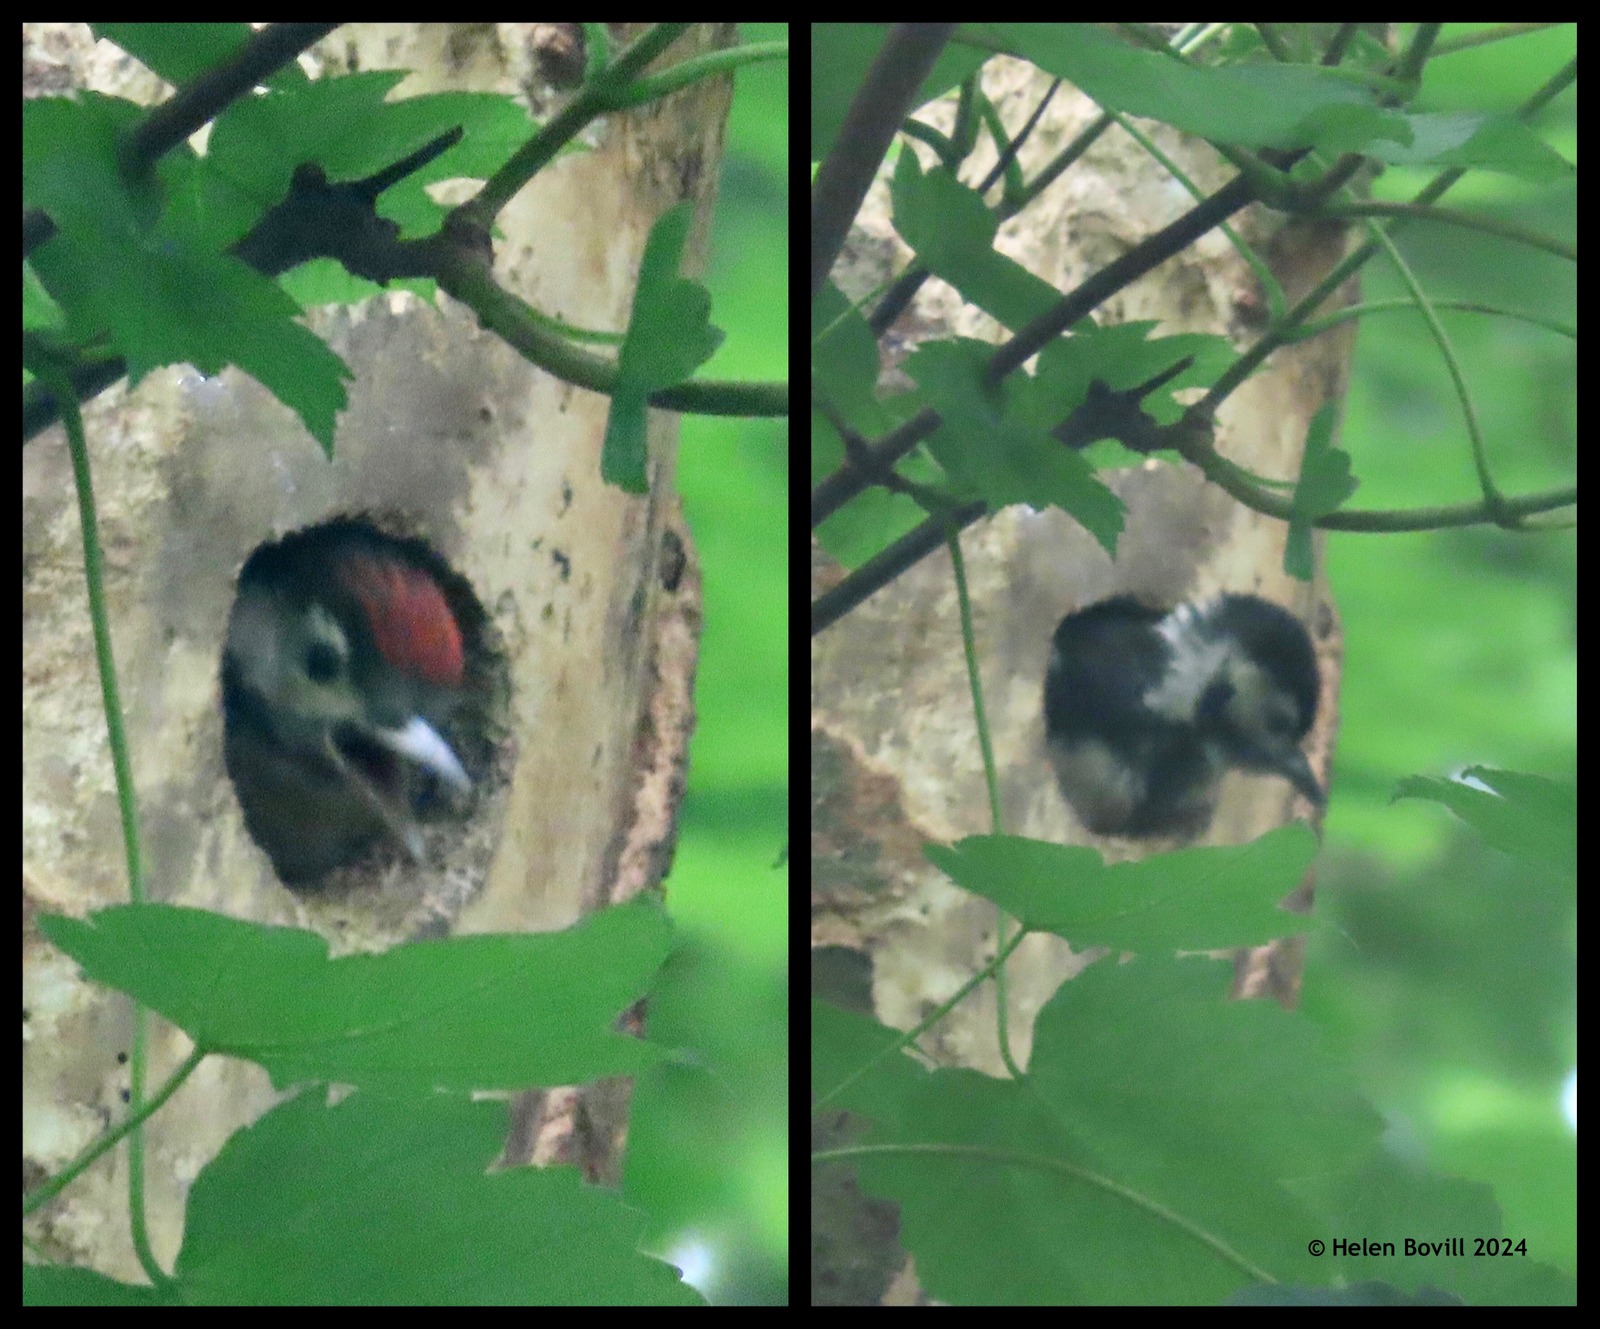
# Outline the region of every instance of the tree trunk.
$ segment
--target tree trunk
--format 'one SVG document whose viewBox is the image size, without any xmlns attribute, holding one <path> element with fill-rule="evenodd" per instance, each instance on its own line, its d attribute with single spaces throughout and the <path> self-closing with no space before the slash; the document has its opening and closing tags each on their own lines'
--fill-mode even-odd
<svg viewBox="0 0 1600 1329">
<path fill-rule="evenodd" d="M 86 410 L 115 647 L 139 793 L 150 897 L 323 932 L 337 954 L 459 931 L 562 929 L 588 911 L 658 886 L 670 859 L 688 741 L 699 618 L 699 570 L 673 487 L 676 417 L 651 412 L 649 495 L 627 495 L 599 478 L 608 400 L 532 366 L 443 294 L 436 304 L 389 292 L 358 307 L 316 311 L 310 321 L 354 372 L 331 463 L 289 410 L 237 369 L 209 380 L 180 365 L 106 392 Z M 384 855 L 337 892 L 291 894 L 248 834 L 223 765 L 217 670 L 237 571 L 260 543 L 338 515 L 366 515 L 425 540 L 470 586 L 485 614 L 493 677 L 485 736 L 488 761 L 464 829 L 417 865 Z M 127 883 L 88 618 L 70 461 L 59 425 L 24 450 L 24 911 L 79 914 L 126 899 Z M 497 218 L 496 278 L 539 310 L 581 327 L 621 331 L 626 325 L 645 240 L 661 212 L 686 197 L 697 205 L 687 268 L 701 262 L 731 85 L 716 79 L 594 125 L 589 145 L 545 168 Z M 84 984 L 28 929 L 25 1172 L 52 1173 L 116 1118 L 130 1018 L 125 999 Z M 545 120 L 571 73 L 549 49 L 550 25 L 347 25 L 309 54 L 318 69 L 412 69 L 396 96 L 456 89 L 522 95 Z M 186 1185 L 231 1133 L 274 1101 L 265 1075 L 255 1066 L 213 1057 L 148 1126 L 148 1202 L 155 1253 L 169 1267 L 181 1236 Z M 30 1229 L 52 1255 L 119 1276 L 139 1276 L 129 1243 L 122 1151 L 99 1163 Z M 109 65 L 80 25 L 43 25 L 30 31 L 35 57 L 61 76 L 43 81 L 158 100 L 151 77 L 124 58 Z M 613 1175 L 626 1098 L 611 1092 L 588 1112 L 584 1142 L 539 1140 L 561 1123 L 523 1114 L 518 1162 L 540 1149 Z M 149 1083 L 157 1085 L 189 1049 L 182 1033 L 153 1020 Z M 729 43 L 730 25 L 699 27 L 667 53 L 667 64 Z"/>
<path fill-rule="evenodd" d="M 825 998 L 858 1006 L 892 1028 L 911 1029 L 993 957 L 997 911 L 987 901 L 958 889 L 923 859 L 922 846 L 992 830 L 949 556 L 940 549 L 812 640 L 813 909 L 814 987 Z M 1328 588 L 1291 581 L 1282 570 L 1286 526 L 1243 507 L 1190 466 L 1151 461 L 1104 478 L 1129 507 L 1115 561 L 1065 512 L 1012 506 L 981 520 L 961 537 L 979 661 L 1008 834 L 1103 847 L 1071 816 L 1047 763 L 1041 697 L 1052 634 L 1065 613 L 1111 595 L 1134 593 L 1170 604 L 1222 590 L 1250 591 L 1285 605 L 1311 627 L 1324 678 L 1319 724 L 1309 744 L 1314 769 L 1323 769 L 1334 725 L 1339 633 Z M 1115 129 L 1021 213 L 1001 227 L 996 247 L 1065 293 L 1194 205 L 1160 164 Z M 1293 479 L 1311 415 L 1345 390 L 1353 335 L 1340 331 L 1282 350 L 1221 409 L 1218 451 L 1263 476 Z M 1158 320 L 1153 336 L 1192 331 L 1229 335 L 1241 348 L 1254 339 L 1255 280 L 1235 249 L 1215 230 L 1095 311 L 1099 324 Z M 1269 260 L 1292 301 L 1321 277 L 1343 252 L 1343 233 L 1251 208 L 1233 221 Z M 1057 937 L 1034 933 L 1007 962 L 1010 1042 L 1019 1063 L 1026 1066 L 1037 1009 L 1088 960 Z M 881 286 L 911 260 L 888 220 L 887 166 L 869 196 L 833 277 L 851 299 Z M 1004 331 L 942 282 L 929 281 L 883 342 L 892 365 L 923 341 L 952 335 L 1000 341 Z M 996 1040 L 995 986 L 984 983 L 918 1043 L 942 1062 L 1005 1076 Z M 823 1246 L 850 1254 L 857 1267 L 819 1275 L 861 1297 L 862 1269 L 876 1268 L 874 1299 L 883 1298 L 896 1260 L 874 1257 L 861 1233 L 893 1233 L 893 1221 L 851 1205 L 845 1188 L 815 1215 Z M 1286 819 L 1288 790 L 1231 777 L 1206 841 L 1242 843 Z M 1000 57 L 985 64 L 982 82 L 1013 136 L 1046 94 L 1052 80 L 1030 64 Z M 1021 155 L 1025 180 L 1090 124 L 1099 109 L 1067 86 L 1060 88 Z M 1165 126 L 1143 125 L 1206 193 L 1233 175 L 1212 149 Z M 918 114 L 947 134 L 954 127 L 954 98 Z M 995 160 L 987 136 L 961 176 L 975 181 Z M 824 560 L 812 569 L 818 587 L 841 575 Z M 933 156 L 916 144 L 925 171 Z"/>
</svg>

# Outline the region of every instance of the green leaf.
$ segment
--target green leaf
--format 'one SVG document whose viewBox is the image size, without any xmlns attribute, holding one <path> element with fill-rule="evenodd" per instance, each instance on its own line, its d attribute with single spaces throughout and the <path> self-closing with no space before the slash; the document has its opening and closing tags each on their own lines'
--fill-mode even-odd
<svg viewBox="0 0 1600 1329">
<path fill-rule="evenodd" d="M 724 334 L 709 322 L 710 294 L 703 285 L 677 276 L 692 214 L 691 204 L 681 203 L 660 215 L 653 227 L 644 252 L 627 335 L 620 351 L 602 460 L 602 478 L 632 493 L 648 492 L 647 457 L 648 398 L 654 392 L 683 382 L 714 353 Z"/>
<path fill-rule="evenodd" d="M 651 1045 L 615 1032 L 616 1017 L 646 991 L 667 953 L 671 931 L 659 906 L 641 902 L 592 914 L 564 932 L 473 936 L 400 945 L 382 954 L 331 958 L 319 933 L 247 923 L 199 910 L 157 905 L 112 907 L 80 920 L 51 916 L 43 930 L 93 977 L 129 993 L 187 1031 L 200 1047 L 259 1062 L 279 1087 L 306 1080 L 408 1090 L 443 1088 L 458 1091 L 576 1083 L 605 1075 L 633 1073 L 661 1055 Z"/>
</svg>

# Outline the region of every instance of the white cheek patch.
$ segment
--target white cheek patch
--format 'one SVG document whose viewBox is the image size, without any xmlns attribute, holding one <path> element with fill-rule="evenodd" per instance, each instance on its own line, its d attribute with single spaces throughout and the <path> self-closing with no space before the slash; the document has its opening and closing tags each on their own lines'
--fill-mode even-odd
<svg viewBox="0 0 1600 1329">
<path fill-rule="evenodd" d="M 1205 608 L 1183 603 L 1160 621 L 1156 629 L 1168 647 L 1169 666 L 1159 682 L 1146 692 L 1144 702 L 1151 711 L 1180 723 L 1193 721 L 1203 695 L 1215 680 L 1227 670 L 1234 653 L 1223 643 L 1213 639 L 1199 629 Z"/>
</svg>

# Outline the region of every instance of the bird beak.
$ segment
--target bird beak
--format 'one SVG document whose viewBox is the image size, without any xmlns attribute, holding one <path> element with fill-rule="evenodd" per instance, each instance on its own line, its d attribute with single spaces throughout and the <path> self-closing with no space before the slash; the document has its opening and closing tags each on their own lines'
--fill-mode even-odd
<svg viewBox="0 0 1600 1329">
<path fill-rule="evenodd" d="M 400 729 L 371 728 L 369 736 L 398 755 L 413 761 L 435 774 L 462 793 L 470 791 L 471 782 L 453 751 L 438 733 L 419 717 L 414 716 Z"/>
<path fill-rule="evenodd" d="M 1283 754 L 1277 769 L 1292 785 L 1301 794 L 1317 807 L 1321 807 L 1325 801 L 1325 793 L 1313 774 L 1305 756 L 1297 747 Z"/>
<path fill-rule="evenodd" d="M 359 729 L 364 738 L 436 775 L 461 794 L 471 790 L 471 782 L 458 758 L 439 733 L 419 717 L 414 716 L 397 729 L 363 724 Z M 326 746 L 327 754 L 346 779 L 368 802 L 412 860 L 421 860 L 423 846 L 420 830 L 404 802 L 384 787 L 381 781 L 342 751 L 330 731 Z"/>
</svg>

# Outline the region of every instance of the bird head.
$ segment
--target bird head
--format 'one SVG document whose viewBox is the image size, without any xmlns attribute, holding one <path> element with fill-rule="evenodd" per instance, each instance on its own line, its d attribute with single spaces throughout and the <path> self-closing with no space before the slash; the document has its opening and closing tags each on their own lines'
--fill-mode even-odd
<svg viewBox="0 0 1600 1329">
<path fill-rule="evenodd" d="M 444 733 L 463 686 L 466 659 L 462 628 L 433 566 L 406 544 L 350 522 L 297 533 L 258 551 L 245 565 L 228 627 L 223 659 L 224 753 L 250 830 L 285 881 L 305 881 L 359 858 L 380 838 L 393 838 L 415 859 L 422 848 L 415 813 L 440 785 L 464 794 L 472 784 Z"/>
<path fill-rule="evenodd" d="M 1124 595 L 1101 600 L 1067 615 L 1056 628 L 1044 697 L 1049 754 L 1062 791 L 1088 829 L 1100 835 L 1198 837 L 1211 824 L 1223 775 L 1230 769 L 1281 776 L 1317 807 L 1326 799 L 1301 747 L 1316 718 L 1320 679 L 1314 646 L 1304 626 L 1284 608 L 1251 594 L 1228 594 L 1163 610 Z"/>
</svg>

